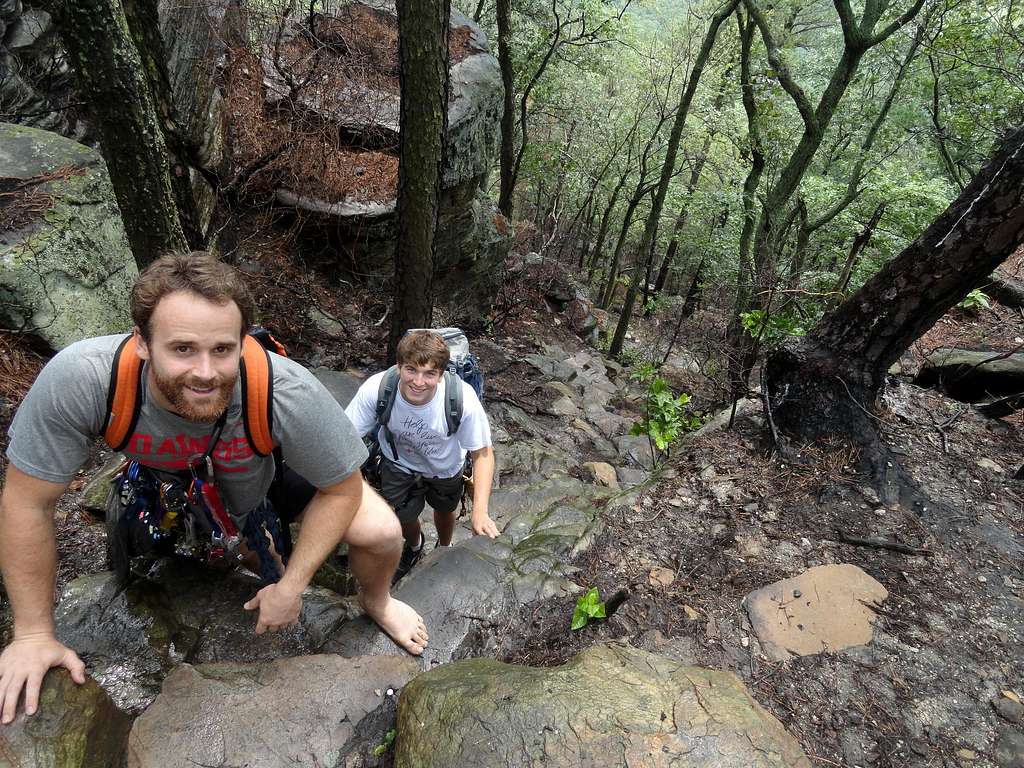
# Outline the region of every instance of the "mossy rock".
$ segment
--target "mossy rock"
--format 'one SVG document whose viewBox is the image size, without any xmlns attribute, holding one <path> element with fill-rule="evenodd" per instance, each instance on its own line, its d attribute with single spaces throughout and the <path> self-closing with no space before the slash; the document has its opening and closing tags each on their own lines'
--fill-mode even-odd
<svg viewBox="0 0 1024 768">
<path fill-rule="evenodd" d="M 32 128 L 0 123 L 0 186 L 23 197 L 4 211 L 12 222 L 0 243 L 0 321 L 7 327 L 22 328 L 38 335 L 57 350 L 83 337 L 114 333 L 130 329 L 129 296 L 137 271 L 103 159 L 98 152 L 59 135 Z"/>
</svg>

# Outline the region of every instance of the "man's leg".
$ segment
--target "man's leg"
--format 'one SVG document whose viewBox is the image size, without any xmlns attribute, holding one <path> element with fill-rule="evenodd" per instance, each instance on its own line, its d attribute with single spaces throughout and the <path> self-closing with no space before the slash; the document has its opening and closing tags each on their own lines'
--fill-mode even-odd
<svg viewBox="0 0 1024 768">
<path fill-rule="evenodd" d="M 364 483 L 363 501 L 344 538 L 349 546 L 349 564 L 353 575 L 360 586 L 360 599 L 368 615 L 397 643 L 411 654 L 420 655 L 427 645 L 428 635 L 422 617 L 410 606 L 390 596 L 391 580 L 402 552 L 401 527 L 395 514 L 374 490 Z"/>
</svg>

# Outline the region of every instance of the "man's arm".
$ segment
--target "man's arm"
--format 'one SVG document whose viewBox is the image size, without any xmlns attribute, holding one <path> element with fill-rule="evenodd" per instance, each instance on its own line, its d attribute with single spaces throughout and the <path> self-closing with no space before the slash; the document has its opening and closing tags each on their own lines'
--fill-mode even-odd
<svg viewBox="0 0 1024 768">
<path fill-rule="evenodd" d="M 357 470 L 339 483 L 318 490 L 303 512 L 299 535 L 284 575 L 281 580 L 262 589 L 243 606 L 248 610 L 260 609 L 255 634 L 293 625 L 298 621 L 302 603 L 301 595 L 320 566 L 341 542 L 362 502 L 363 483 L 361 475 Z"/>
<path fill-rule="evenodd" d="M 57 558 L 53 518 L 54 506 L 68 485 L 37 479 L 8 464 L 6 482 L 0 502 L 0 568 L 14 615 L 14 638 L 0 656 L 0 722 L 7 724 L 13 721 L 21 691 L 25 689 L 25 711 L 31 716 L 37 709 L 41 684 L 48 668 L 62 666 L 69 670 L 74 681 L 80 684 L 85 682 L 84 665 L 77 655 L 56 640 L 54 632 L 53 597 Z"/>
<path fill-rule="evenodd" d="M 486 446 L 477 450 L 470 452 L 473 468 L 473 498 L 471 518 L 471 524 L 474 534 L 484 534 L 493 539 L 498 536 L 498 531 L 494 521 L 490 518 L 488 508 L 495 465 L 494 453 L 492 447 Z"/>
</svg>

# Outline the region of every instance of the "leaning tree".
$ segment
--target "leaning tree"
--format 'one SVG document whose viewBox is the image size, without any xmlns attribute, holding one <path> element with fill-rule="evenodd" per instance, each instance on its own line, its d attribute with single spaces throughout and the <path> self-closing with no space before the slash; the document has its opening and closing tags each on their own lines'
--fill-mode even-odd
<svg viewBox="0 0 1024 768">
<path fill-rule="evenodd" d="M 765 370 L 766 402 L 770 425 L 800 442 L 812 441 L 828 435 L 846 436 L 861 448 L 863 460 L 887 503 L 914 489 L 905 482 L 898 463 L 882 443 L 875 424 L 877 401 L 883 390 L 888 369 L 913 342 L 918 339 L 1024 242 L 1024 127 L 1018 127 L 1004 138 L 992 158 L 959 197 L 914 241 L 804 337 L 785 344 L 768 358 Z"/>
</svg>

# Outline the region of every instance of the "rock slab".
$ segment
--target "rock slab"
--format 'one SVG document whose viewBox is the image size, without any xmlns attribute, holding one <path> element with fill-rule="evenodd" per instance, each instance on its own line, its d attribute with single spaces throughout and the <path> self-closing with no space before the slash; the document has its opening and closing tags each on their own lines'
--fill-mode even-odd
<svg viewBox="0 0 1024 768">
<path fill-rule="evenodd" d="M 415 678 L 403 691 L 399 701 L 395 764 L 397 768 L 524 766 L 687 766 L 691 768 L 808 768 L 811 764 L 796 742 L 775 718 L 761 708 L 734 674 L 695 667 L 623 645 L 611 644 L 588 649 L 560 668 L 542 669 L 504 664 L 490 659 L 464 660 L 440 667 Z"/>
<path fill-rule="evenodd" d="M 193 768 L 197 766 L 246 766 L 250 768 L 275 768 L 283 765 L 344 766 L 346 756 L 380 742 L 388 729 L 386 712 L 393 712 L 393 701 L 398 691 L 415 673 L 418 665 L 409 657 L 385 656 L 348 659 L 329 654 L 275 660 L 264 664 L 236 664 L 180 665 L 165 681 L 161 694 L 132 727 L 128 748 L 128 768 Z"/>
<path fill-rule="evenodd" d="M 44 768 L 107 768 L 121 763 L 131 723 L 128 715 L 118 710 L 108 695 L 89 677 L 82 686 L 73 682 L 69 673 L 63 670 L 53 670 L 44 679 L 37 713 L 30 717 L 21 712 L 12 724 L 0 728 L 0 766 Z"/>
<path fill-rule="evenodd" d="M 129 290 L 138 273 L 129 247 L 104 161 L 98 152 L 47 131 L 0 123 L 0 177 L 6 177 L 5 183 L 18 185 L 16 191 L 26 196 L 22 204 L 38 213 L 16 218 L 14 231 L 0 233 L 0 320 L 6 327 L 31 329 L 57 350 L 83 337 L 120 332 L 130 327 Z"/>
<path fill-rule="evenodd" d="M 754 631 L 769 659 L 780 661 L 796 656 L 810 655 L 869 643 L 872 638 L 874 614 L 868 604 L 880 604 L 889 596 L 886 589 L 858 567 L 848 564 L 815 566 L 796 577 L 780 581 L 750 593 L 743 602 Z"/>
</svg>

